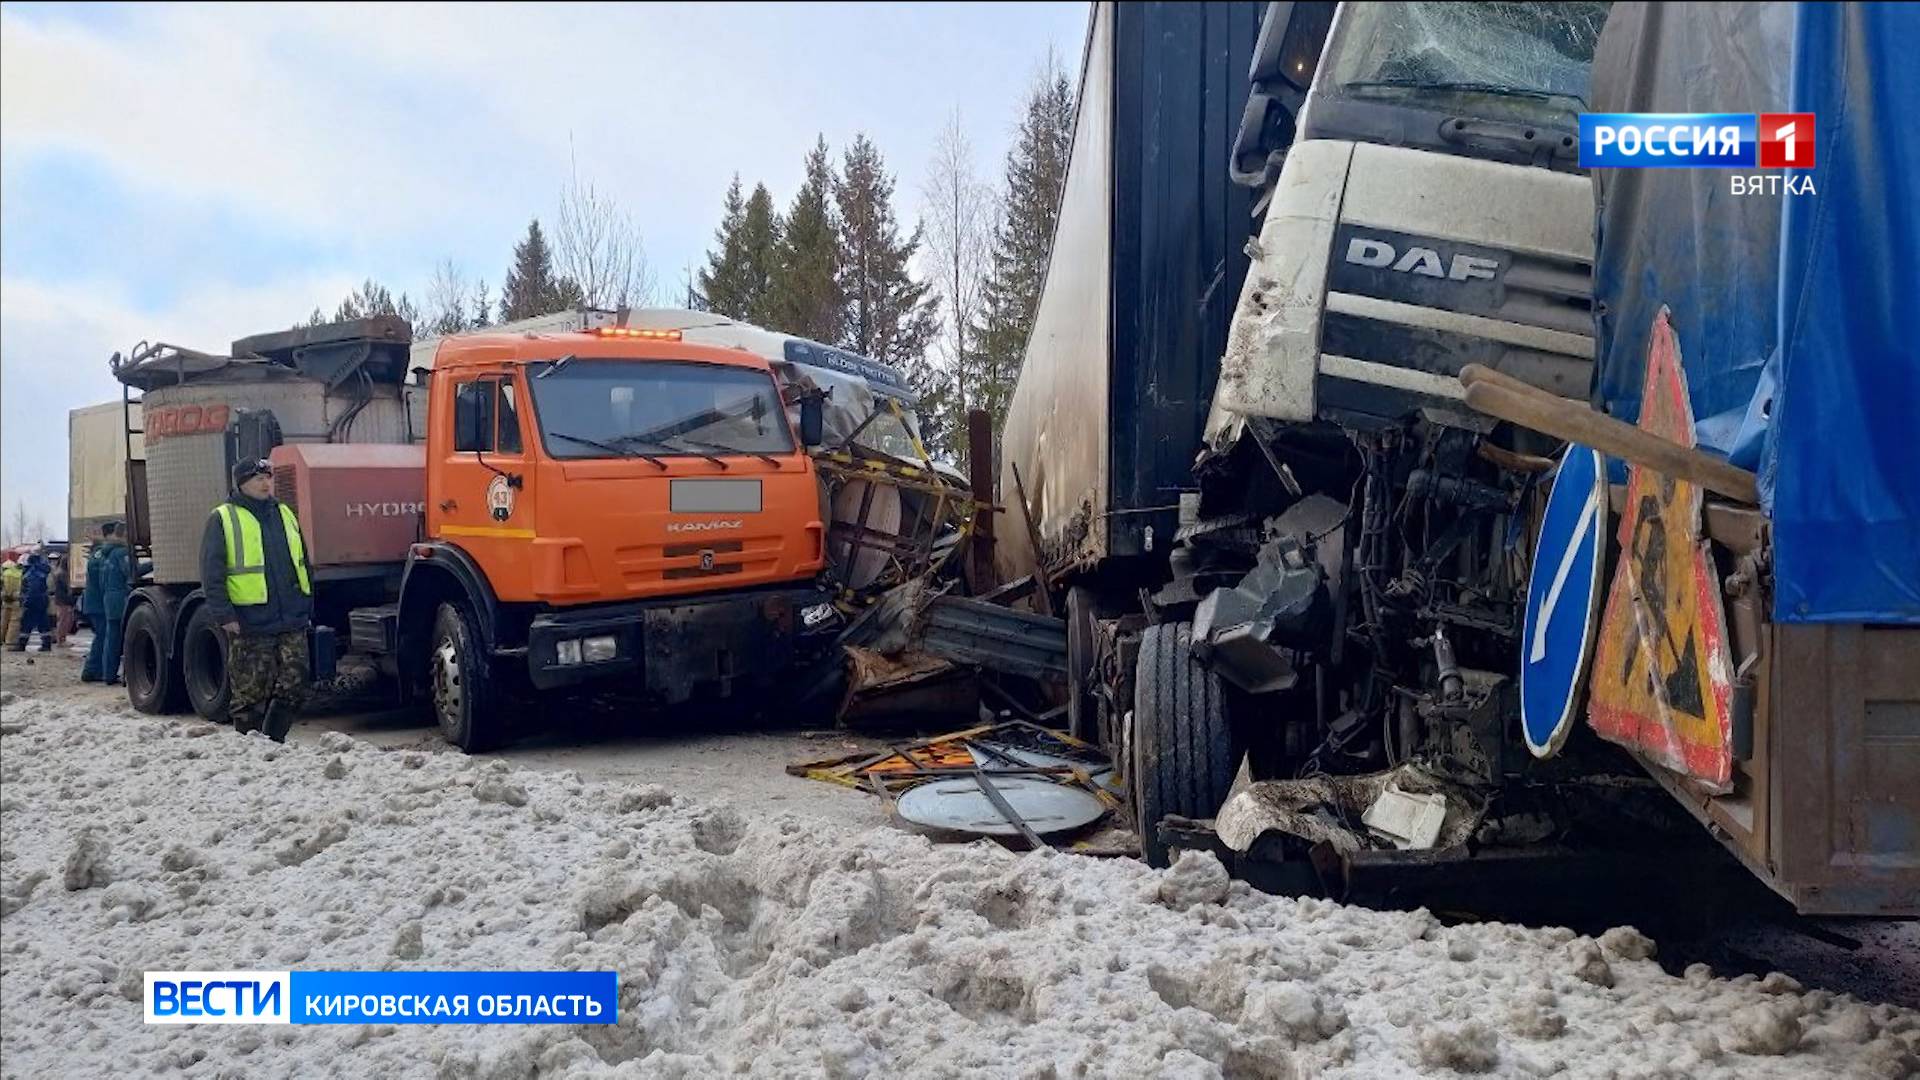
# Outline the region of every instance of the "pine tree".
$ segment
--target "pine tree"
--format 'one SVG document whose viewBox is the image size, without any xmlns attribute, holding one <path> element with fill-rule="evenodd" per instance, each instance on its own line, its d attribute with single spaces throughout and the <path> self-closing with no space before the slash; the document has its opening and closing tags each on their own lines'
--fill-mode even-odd
<svg viewBox="0 0 1920 1080">
<path fill-rule="evenodd" d="M 775 329 L 830 344 L 841 337 L 843 313 L 838 271 L 840 258 L 839 227 L 833 208 L 834 175 L 823 135 L 807 158 L 805 179 L 787 214 L 778 244 L 767 309 L 767 323 Z"/>
<path fill-rule="evenodd" d="M 476 285 L 473 297 L 474 311 L 469 323 L 470 328 L 477 329 L 486 327 L 492 323 L 491 316 L 492 312 L 488 286 L 483 278 Z"/>
<path fill-rule="evenodd" d="M 396 304 L 390 290 L 369 278 L 359 287 L 345 297 L 337 306 L 331 321 L 341 322 L 395 313 Z"/>
<path fill-rule="evenodd" d="M 972 406 L 987 409 L 994 417 L 996 431 L 1011 399 L 1044 281 L 1068 165 L 1075 115 L 1074 91 L 1056 57 L 1050 54 L 1047 65 L 1030 89 L 1016 142 L 1007 157 L 1005 203 L 994 236 L 990 272 L 983 292 L 982 315 L 975 329 L 972 355 L 965 360 L 966 382 L 973 390 Z"/>
<path fill-rule="evenodd" d="M 743 271 L 747 302 L 742 319 L 765 326 L 772 314 L 772 288 L 779 261 L 779 247 L 784 225 L 774 207 L 772 196 L 764 184 L 757 184 L 747 201 L 742 233 Z"/>
<path fill-rule="evenodd" d="M 715 234 L 717 250 L 708 251 L 708 266 L 699 272 L 699 284 L 710 310 L 731 316 L 744 307 L 744 288 L 741 282 L 741 233 L 744 225 L 745 203 L 740 177 L 737 171 L 733 176 L 723 203 L 723 218 Z"/>
<path fill-rule="evenodd" d="M 505 322 L 561 311 L 579 302 L 582 297 L 579 285 L 555 277 L 551 252 L 537 219 L 532 219 L 524 240 L 515 245 L 513 264 L 508 273 L 500 301 L 500 321 Z M 572 284 L 571 291 L 563 287 Z"/>
<path fill-rule="evenodd" d="M 913 280 L 909 268 L 922 240 L 919 226 L 903 241 L 891 203 L 895 183 L 875 146 L 864 134 L 856 136 L 844 157 L 842 175 L 835 186 L 835 200 L 841 224 L 839 281 L 845 310 L 840 343 L 854 352 L 916 372 L 927 365 L 927 349 L 938 330 L 936 298 L 929 298 L 930 284 Z"/>
<path fill-rule="evenodd" d="M 762 325 L 770 316 L 770 290 L 777 265 L 780 224 L 765 184 L 757 184 L 750 199 L 742 196 L 740 179 L 736 173 L 726 197 L 722 222 L 715 235 L 719 250 L 708 252 L 709 266 L 699 273 L 699 289 L 708 310 Z"/>
<path fill-rule="evenodd" d="M 316 307 L 306 325 L 310 326 L 383 316 L 398 316 L 406 320 L 416 336 L 421 336 L 431 331 L 431 327 L 411 299 L 403 292 L 396 297 L 389 289 L 369 278 L 340 302 L 331 316 L 326 316 Z"/>
</svg>

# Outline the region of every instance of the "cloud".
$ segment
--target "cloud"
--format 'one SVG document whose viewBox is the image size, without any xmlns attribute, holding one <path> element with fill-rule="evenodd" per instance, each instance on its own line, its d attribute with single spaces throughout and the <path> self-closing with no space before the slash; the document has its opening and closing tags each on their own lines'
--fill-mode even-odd
<svg viewBox="0 0 1920 1080">
<path fill-rule="evenodd" d="M 783 202 L 798 184 L 803 156 L 819 132 L 838 148 L 866 129 L 886 152 L 909 220 L 936 128 L 956 102 L 972 117 L 983 163 L 998 167 L 1027 78 L 1049 44 L 1076 51 L 1085 5 L 981 7 L 917 5 L 906 13 L 877 6 L 449 6 L 328 4 L 301 6 L 134 6 L 86 22 L 37 9 L 0 8 L 0 116 L 9 160 L 49 153 L 76 154 L 150 190 L 246 210 L 279 230 L 300 229 L 347 243 L 369 272 L 403 285 L 449 253 L 493 278 L 527 216 L 550 214 L 571 161 L 633 209 L 665 278 L 704 252 L 730 174 L 765 180 Z"/>
<path fill-rule="evenodd" d="M 303 77 L 274 65 L 274 41 L 221 19 L 216 8 L 171 8 L 164 12 L 132 11 L 138 32 L 110 36 L 78 23 L 24 18 L 13 10 L 0 14 L 0 116 L 13 154 L 55 149 L 89 157 L 123 175 L 171 195 L 190 195 L 248 207 L 265 216 L 310 228 L 335 228 L 358 221 L 372 228 L 405 222 L 403 207 L 418 206 L 431 194 L 408 169 L 377 180 L 378 162 L 394 160 L 405 150 L 355 107 L 350 80 Z M 387 192 L 383 199 L 356 198 L 376 185 Z"/>
<path fill-rule="evenodd" d="M 353 280 L 336 275 L 289 279 L 262 286 L 211 285 L 188 292 L 164 310 L 145 312 L 129 301 L 121 285 L 108 281 L 54 287 L 9 277 L 0 280 L 0 496 L 8 513 L 20 501 L 52 523 L 65 521 L 67 478 L 67 414 L 72 409 L 120 398 L 121 386 L 109 373 L 107 361 L 113 351 L 128 351 L 140 340 L 162 341 L 222 353 L 235 337 L 294 324 L 313 307 L 313 297 L 345 295 Z"/>
</svg>

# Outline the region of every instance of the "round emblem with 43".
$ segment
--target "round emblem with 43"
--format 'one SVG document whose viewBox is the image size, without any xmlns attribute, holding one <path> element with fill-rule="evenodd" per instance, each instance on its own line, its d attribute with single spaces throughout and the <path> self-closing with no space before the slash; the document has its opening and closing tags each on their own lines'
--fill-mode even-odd
<svg viewBox="0 0 1920 1080">
<path fill-rule="evenodd" d="M 495 476 L 490 483 L 487 492 L 487 503 L 492 519 L 496 521 L 504 521 L 511 517 L 515 503 L 515 493 L 506 476 Z"/>
</svg>

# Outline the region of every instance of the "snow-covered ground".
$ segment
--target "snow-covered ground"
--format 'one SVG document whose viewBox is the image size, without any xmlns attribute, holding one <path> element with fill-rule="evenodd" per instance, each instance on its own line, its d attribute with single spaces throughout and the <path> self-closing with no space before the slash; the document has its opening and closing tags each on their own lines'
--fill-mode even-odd
<svg viewBox="0 0 1920 1080">
<path fill-rule="evenodd" d="M 940 845 L 887 829 L 851 829 L 806 816 L 761 817 L 666 790 L 404 748 L 384 750 L 335 732 L 284 747 L 193 720 L 158 720 L 26 678 L 10 665 L 0 736 L 0 1072 L 8 1077 L 135 1075 L 184 1069 L 197 1076 L 1131 1076 L 1254 1077 L 1494 1074 L 1588 1076 L 1907 1076 L 1920 1067 L 1920 1012 L 1800 988 L 1784 976 L 1718 980 L 1700 966 L 1673 978 L 1649 958 L 1655 943 L 1624 927 L 1595 938 L 1495 924 L 1445 926 L 1424 912 L 1394 914 L 1262 895 L 1230 881 L 1211 857 L 1191 855 L 1165 874 L 1132 862 Z M 621 980 L 620 1024 L 610 1027 L 151 1027 L 141 1024 L 141 971 L 155 969 L 614 969 Z"/>
</svg>

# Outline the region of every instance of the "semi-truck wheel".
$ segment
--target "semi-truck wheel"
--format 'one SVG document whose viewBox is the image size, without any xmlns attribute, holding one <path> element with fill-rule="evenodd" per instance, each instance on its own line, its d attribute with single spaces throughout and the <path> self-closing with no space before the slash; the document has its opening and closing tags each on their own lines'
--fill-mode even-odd
<svg viewBox="0 0 1920 1080">
<path fill-rule="evenodd" d="M 211 608 L 202 603 L 189 619 L 180 648 L 181 665 L 187 698 L 198 715 L 211 722 L 228 723 L 229 684 L 226 671 L 227 641 L 226 633 L 216 622 Z"/>
<path fill-rule="evenodd" d="M 132 707 L 145 714 L 169 714 L 181 712 L 187 703 L 181 668 L 177 662 L 170 663 L 164 646 L 165 632 L 164 620 L 160 610 L 151 604 L 142 604 L 129 617 L 124 631 L 123 675 Z"/>
<path fill-rule="evenodd" d="M 1158 822 L 1169 814 L 1198 819 L 1213 818 L 1225 800 L 1233 779 L 1232 740 L 1219 676 L 1199 664 L 1192 655 L 1190 622 L 1151 626 L 1145 631 L 1136 663 L 1135 692 L 1127 776 L 1143 852 L 1150 866 L 1167 866 L 1169 852 L 1158 836 Z"/>
<path fill-rule="evenodd" d="M 435 715 L 446 739 L 468 753 L 483 752 L 498 744 L 501 737 L 502 717 L 489 657 L 484 652 L 477 626 L 464 604 L 442 603 L 437 610 L 432 643 L 427 659 L 429 666 L 429 684 Z"/>
</svg>

